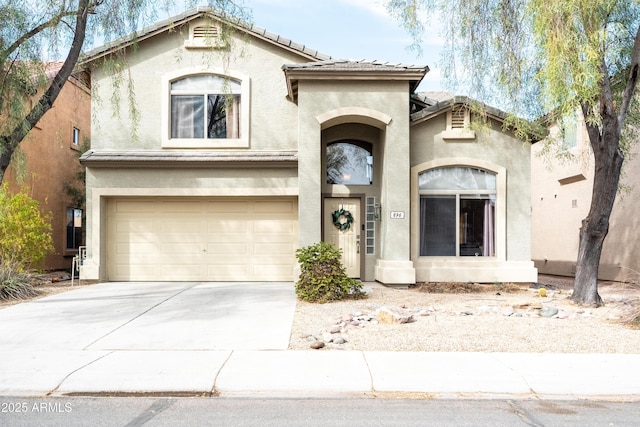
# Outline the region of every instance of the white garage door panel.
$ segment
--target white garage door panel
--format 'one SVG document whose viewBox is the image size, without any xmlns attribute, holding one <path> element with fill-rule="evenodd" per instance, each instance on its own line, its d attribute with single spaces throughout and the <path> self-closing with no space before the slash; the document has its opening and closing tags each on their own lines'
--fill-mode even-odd
<svg viewBox="0 0 640 427">
<path fill-rule="evenodd" d="M 222 255 L 229 255 L 248 254 L 248 245 L 240 243 L 209 243 L 207 246 L 207 251 L 209 254 Z"/>
<path fill-rule="evenodd" d="M 108 280 L 186 280 L 209 281 L 247 281 L 258 280 L 287 281 L 292 280 L 298 236 L 297 203 L 296 199 L 260 198 L 189 198 L 179 199 L 150 198 L 144 199 L 115 199 L 108 202 L 107 247 Z"/>
</svg>

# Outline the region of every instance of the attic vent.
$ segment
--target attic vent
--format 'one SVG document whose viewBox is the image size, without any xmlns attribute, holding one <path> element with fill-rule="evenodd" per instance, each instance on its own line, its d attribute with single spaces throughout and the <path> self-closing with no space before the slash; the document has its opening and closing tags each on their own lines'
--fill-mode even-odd
<svg viewBox="0 0 640 427">
<path fill-rule="evenodd" d="M 464 129 L 465 127 L 465 122 L 466 112 L 464 108 L 456 108 L 452 110 L 451 115 L 451 128 L 454 129 Z"/>
<path fill-rule="evenodd" d="M 442 134 L 443 139 L 448 142 L 474 142 L 476 139 L 475 132 L 469 128 L 470 122 L 470 113 L 469 109 L 463 106 L 457 105 L 447 112 L 447 125 L 446 129 Z"/>
<path fill-rule="evenodd" d="M 224 47 L 224 42 L 222 41 L 220 27 L 213 25 L 198 25 L 191 28 L 189 39 L 185 41 L 185 47 L 190 48 L 220 48 Z"/>
<path fill-rule="evenodd" d="M 194 28 L 193 33 L 193 39 L 218 38 L 219 34 L 219 29 L 214 26 L 200 26 Z"/>
</svg>

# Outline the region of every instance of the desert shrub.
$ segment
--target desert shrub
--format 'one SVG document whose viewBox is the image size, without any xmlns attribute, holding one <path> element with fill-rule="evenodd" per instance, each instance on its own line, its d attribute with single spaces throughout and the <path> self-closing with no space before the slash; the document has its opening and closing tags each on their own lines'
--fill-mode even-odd
<svg viewBox="0 0 640 427">
<path fill-rule="evenodd" d="M 0 259 L 15 265 L 21 270 L 25 270 L 40 263 L 48 252 L 53 251 L 51 232 L 51 219 L 50 214 L 43 215 L 40 210 L 39 203 L 23 192 L 12 195 L 9 191 L 8 187 L 5 183 L 0 189 Z"/>
<path fill-rule="evenodd" d="M 347 276 L 341 261 L 341 250 L 329 243 L 320 242 L 313 245 L 296 250 L 296 256 L 301 268 L 301 273 L 296 285 L 295 290 L 298 297 L 303 300 L 309 302 L 322 303 L 341 300 L 347 298 L 365 298 L 361 282 Z"/>
<path fill-rule="evenodd" d="M 31 283 L 32 275 L 29 273 L 22 270 L 21 264 L 6 258 L 4 259 L 0 259 L 0 300 L 21 299 L 32 297 L 37 295 L 38 293 L 33 287 Z"/>
</svg>

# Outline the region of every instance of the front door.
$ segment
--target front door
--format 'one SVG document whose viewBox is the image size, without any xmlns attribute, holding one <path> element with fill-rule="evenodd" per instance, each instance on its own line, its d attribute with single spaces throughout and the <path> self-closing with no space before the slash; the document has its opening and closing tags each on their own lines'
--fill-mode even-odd
<svg viewBox="0 0 640 427">
<path fill-rule="evenodd" d="M 343 264 L 349 277 L 360 278 L 360 239 L 361 235 L 360 204 L 361 202 L 359 198 L 326 198 L 324 205 L 324 241 L 331 243 L 342 250 L 342 258 Z"/>
</svg>

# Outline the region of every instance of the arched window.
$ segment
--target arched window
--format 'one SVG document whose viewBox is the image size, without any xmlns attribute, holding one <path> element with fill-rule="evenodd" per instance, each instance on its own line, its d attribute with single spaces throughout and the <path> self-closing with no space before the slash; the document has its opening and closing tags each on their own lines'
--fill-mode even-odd
<svg viewBox="0 0 640 427">
<path fill-rule="evenodd" d="M 358 141 L 339 141 L 327 145 L 326 152 L 326 158 L 327 184 L 358 185 L 370 185 L 373 181 L 373 163 L 372 148 L 371 144 Z"/>
<path fill-rule="evenodd" d="M 193 75 L 172 81 L 170 85 L 170 135 L 172 139 L 235 139 L 240 138 L 241 82 L 236 80 L 215 75 Z"/>
<path fill-rule="evenodd" d="M 425 171 L 418 174 L 418 184 L 420 199 L 419 219 L 420 227 L 419 256 L 495 256 L 495 210 L 497 190 L 495 173 L 472 167 L 454 166 L 436 168 Z"/>
</svg>

